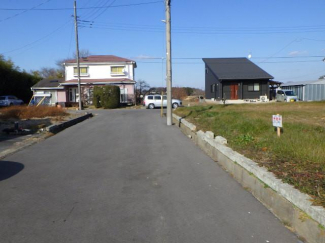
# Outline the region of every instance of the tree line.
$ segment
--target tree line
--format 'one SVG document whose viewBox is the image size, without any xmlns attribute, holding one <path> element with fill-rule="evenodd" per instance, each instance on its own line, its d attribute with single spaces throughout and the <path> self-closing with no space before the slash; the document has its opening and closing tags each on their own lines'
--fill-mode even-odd
<svg viewBox="0 0 325 243">
<path fill-rule="evenodd" d="M 21 71 L 19 67 L 14 64 L 11 59 L 7 59 L 2 55 L 0 53 L 0 95 L 12 95 L 16 96 L 21 99 L 27 104 L 32 96 L 31 87 L 38 82 L 40 78 L 32 74 L 25 71 Z"/>
</svg>

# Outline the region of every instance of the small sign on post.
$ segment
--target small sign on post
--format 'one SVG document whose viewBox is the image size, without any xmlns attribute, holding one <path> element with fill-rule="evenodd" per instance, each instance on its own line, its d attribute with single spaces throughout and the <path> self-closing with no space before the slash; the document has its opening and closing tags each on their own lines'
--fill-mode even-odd
<svg viewBox="0 0 325 243">
<path fill-rule="evenodd" d="M 280 137 L 281 131 L 282 126 L 283 128 L 282 121 L 282 116 L 278 114 L 276 115 L 272 115 L 273 126 L 276 127 L 277 127 L 277 133 L 278 137 Z"/>
</svg>

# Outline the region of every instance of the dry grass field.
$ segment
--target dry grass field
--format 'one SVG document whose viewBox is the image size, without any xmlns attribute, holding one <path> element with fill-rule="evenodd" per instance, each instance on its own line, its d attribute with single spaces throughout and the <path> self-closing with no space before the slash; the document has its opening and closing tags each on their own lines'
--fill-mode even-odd
<svg viewBox="0 0 325 243">
<path fill-rule="evenodd" d="M 174 113 L 185 118 L 196 125 L 200 129 L 206 131 L 213 131 L 216 135 L 220 135 L 228 139 L 228 146 L 252 159 L 261 165 L 266 167 L 285 182 L 293 185 L 302 191 L 312 196 L 314 200 L 314 204 L 325 206 L 325 102 L 299 102 L 295 103 L 281 103 L 226 105 L 200 105 L 178 108 Z M 283 132 L 279 138 L 272 125 L 272 115 L 281 114 L 283 118 Z"/>
<path fill-rule="evenodd" d="M 0 119 L 2 120 L 15 119 L 29 119 L 36 118 L 55 117 L 60 117 L 68 115 L 68 113 L 64 110 L 60 108 L 55 107 L 41 106 L 35 107 L 37 106 L 10 106 L 12 107 L 8 107 L 0 109 Z"/>
</svg>

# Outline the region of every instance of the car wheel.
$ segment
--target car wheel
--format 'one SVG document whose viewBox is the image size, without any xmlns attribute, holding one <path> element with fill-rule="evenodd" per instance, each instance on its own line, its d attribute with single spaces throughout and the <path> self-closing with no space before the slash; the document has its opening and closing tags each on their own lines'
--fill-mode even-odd
<svg viewBox="0 0 325 243">
<path fill-rule="evenodd" d="M 177 103 L 173 103 L 172 106 L 175 110 L 178 106 L 178 104 Z"/>
<path fill-rule="evenodd" d="M 152 103 L 148 105 L 149 110 L 150 109 L 154 109 L 155 108 L 154 103 L 153 105 Z"/>
<path fill-rule="evenodd" d="M 10 103 L 9 106 L 13 106 L 13 103 Z"/>
</svg>

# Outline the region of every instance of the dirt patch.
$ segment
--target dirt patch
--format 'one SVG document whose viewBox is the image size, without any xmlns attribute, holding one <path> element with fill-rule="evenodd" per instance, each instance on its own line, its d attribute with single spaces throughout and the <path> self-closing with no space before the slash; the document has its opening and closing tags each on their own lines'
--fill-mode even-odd
<svg viewBox="0 0 325 243">
<path fill-rule="evenodd" d="M 18 123 L 18 127 L 24 129 L 29 129 L 33 133 L 37 132 L 48 126 L 57 124 L 79 117 L 84 114 L 70 112 L 67 109 L 67 114 L 64 116 L 52 116 L 40 118 L 22 119 L 14 118 L 4 119 L 0 119 L 0 131 L 2 132 L 4 129 L 9 128 L 13 128 L 15 127 L 15 123 Z"/>
<path fill-rule="evenodd" d="M 63 122 L 83 116 L 84 112 L 77 111 L 74 109 L 64 109 L 65 116 L 48 116 L 40 118 L 21 119 L 15 118 L 4 119 L 0 119 L 0 160 L 7 156 L 18 151 L 43 140 L 50 136 L 54 135 L 44 129 L 48 126 L 59 124 Z M 15 128 L 16 122 L 20 128 L 19 132 L 11 132 L 8 134 L 2 131 L 7 128 Z M 20 133 L 21 129 L 28 129 L 31 131 L 25 132 L 21 132 Z M 0 108 L 0 113 L 2 111 Z"/>
</svg>

